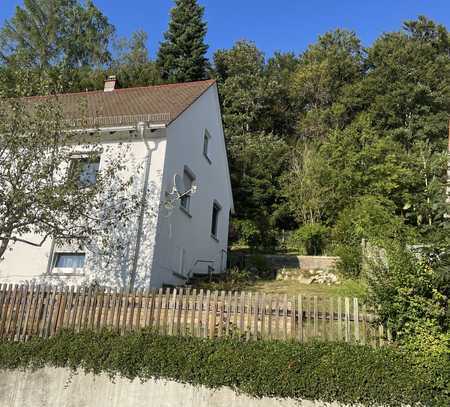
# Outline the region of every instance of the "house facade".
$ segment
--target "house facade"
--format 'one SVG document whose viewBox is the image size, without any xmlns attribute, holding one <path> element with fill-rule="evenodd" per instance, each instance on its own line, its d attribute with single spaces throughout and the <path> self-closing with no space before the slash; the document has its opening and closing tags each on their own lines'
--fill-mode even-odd
<svg viewBox="0 0 450 407">
<path fill-rule="evenodd" d="M 154 288 L 183 285 L 188 277 L 195 273 L 202 274 L 222 272 L 226 266 L 229 216 L 233 209 L 231 186 L 216 81 L 208 81 L 115 90 L 113 78 L 105 84 L 105 91 L 60 95 L 59 100 L 68 119 L 84 123 L 84 130 L 98 135 L 104 152 L 96 162 L 83 162 L 83 153 L 89 146 L 74 146 L 74 153 L 83 168 L 82 176 L 89 182 L 95 182 L 96 172 L 106 169 L 111 157 L 120 157 L 126 164 L 122 177 L 134 176 L 130 193 L 141 193 L 143 202 L 127 226 L 114 231 L 113 240 L 122 243 L 107 251 L 96 247 L 95 241 L 85 248 L 78 248 L 49 239 L 40 248 L 17 242 L 0 262 L 0 283 L 37 283 L 82 285 L 95 283 L 102 286 L 117 287 Z M 27 236 L 27 240 L 40 241 L 40 236 Z M 84 105 L 82 117 L 77 109 L 80 104 Z"/>
</svg>

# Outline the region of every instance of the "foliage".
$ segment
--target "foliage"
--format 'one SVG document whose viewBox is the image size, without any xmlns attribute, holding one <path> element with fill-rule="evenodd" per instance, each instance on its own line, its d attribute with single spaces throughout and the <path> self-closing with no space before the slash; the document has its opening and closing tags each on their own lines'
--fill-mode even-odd
<svg viewBox="0 0 450 407">
<path fill-rule="evenodd" d="M 394 348 L 375 348 L 338 343 L 323 343 L 313 342 L 304 344 L 278 341 L 257 341 L 247 342 L 231 339 L 211 340 L 187 337 L 159 336 L 147 331 L 128 332 L 123 335 L 107 331 L 96 333 L 86 331 L 77 334 L 64 332 L 51 339 L 34 339 L 26 343 L 4 342 L 0 344 L 0 369 L 39 368 L 45 366 L 66 367 L 96 374 L 104 372 L 112 377 L 121 376 L 130 379 L 139 378 L 143 380 L 164 378 L 197 386 L 202 385 L 211 388 L 227 387 L 257 397 L 272 397 L 317 400 L 365 405 L 377 405 L 396 406 L 416 404 L 442 406 L 448 405 L 449 395 L 444 384 L 449 377 L 449 367 L 444 365 L 428 369 L 416 364 L 413 358 Z"/>
<path fill-rule="evenodd" d="M 251 248 L 257 248 L 262 244 L 262 240 L 261 233 L 257 226 L 256 222 L 249 220 L 245 219 L 241 220 L 237 219 L 232 219 L 231 224 L 231 228 L 233 232 L 234 240 L 238 245 L 243 246 L 247 245 Z"/>
<path fill-rule="evenodd" d="M 311 45 L 308 49 L 300 58 L 298 67 L 292 77 L 293 85 L 293 92 L 297 103 L 301 110 L 298 122 L 298 131 L 302 137 L 311 138 L 322 138 L 326 136 L 329 129 L 341 122 L 337 120 L 333 106 L 345 86 L 352 83 L 361 78 L 364 70 L 363 50 L 359 40 L 353 32 L 338 29 L 320 36 L 316 44 Z"/>
<path fill-rule="evenodd" d="M 104 243 L 109 240 L 111 230 L 129 221 L 136 208 L 138 197 L 128 193 L 132 179 L 121 179 L 119 173 L 124 168 L 122 160 L 109 154 L 108 149 L 93 135 L 70 130 L 56 98 L 50 95 L 37 100 L 31 106 L 27 99 L 0 99 L 0 258 L 18 242 L 40 247 L 50 238 L 73 245 L 77 250 L 79 245 L 95 239 Z M 74 161 L 74 144 L 84 145 L 85 149 L 80 151 L 86 163 L 93 163 L 102 154 L 107 158 L 107 167 L 97 174 L 95 182 L 87 182 L 78 166 L 81 161 Z M 29 234 L 39 237 L 34 239 Z"/>
<path fill-rule="evenodd" d="M 58 66 L 68 68 L 78 68 L 89 65 L 107 63 L 112 59 L 108 48 L 114 29 L 107 19 L 95 5 L 89 0 L 84 4 L 77 0 L 25 0 L 23 7 L 17 7 L 15 15 L 4 26 L 0 32 L 0 59 L 5 63 L 13 65 L 42 70 Z"/>
<path fill-rule="evenodd" d="M 158 53 L 157 63 L 161 71 L 161 75 L 163 79 L 173 82 L 185 82 L 206 79 L 208 63 L 206 56 L 208 46 L 204 44 L 204 40 L 207 30 L 206 24 L 203 20 L 204 8 L 198 5 L 197 0 L 175 0 L 175 6 L 171 11 L 171 18 L 168 30 L 164 35 L 164 40 L 161 44 Z"/>
<path fill-rule="evenodd" d="M 360 197 L 350 206 L 344 209 L 340 214 L 332 233 L 332 238 L 335 244 L 334 253 L 342 258 L 337 268 L 345 275 L 355 277 L 359 276 L 362 265 L 362 246 L 363 240 L 374 245 L 380 245 L 387 241 L 404 240 L 409 237 L 409 229 L 403 224 L 403 219 L 395 215 L 395 205 L 387 199 L 379 196 L 371 196 L 369 195 Z"/>
<path fill-rule="evenodd" d="M 326 246 L 329 232 L 328 228 L 323 225 L 315 223 L 310 223 L 304 225 L 292 234 L 290 240 L 296 247 L 300 249 L 304 249 L 307 255 L 322 255 Z"/>
<path fill-rule="evenodd" d="M 116 51 L 116 56 L 111 65 L 110 72 L 119 78 L 119 85 L 124 88 L 139 86 L 146 86 L 158 84 L 162 81 L 157 64 L 149 59 L 149 54 L 146 43 L 148 39 L 148 34 L 144 31 L 138 31 L 133 33 L 131 39 L 124 38 L 117 40 L 115 45 Z"/>
<path fill-rule="evenodd" d="M 300 145 L 293 151 L 292 156 L 290 169 L 283 174 L 281 178 L 281 182 L 283 186 L 283 191 L 287 201 L 286 205 L 296 221 L 301 224 L 316 223 L 320 222 L 326 218 L 327 211 L 333 201 L 333 188 L 329 181 L 329 176 L 330 170 L 327 160 L 314 145 L 305 143 Z"/>
<path fill-rule="evenodd" d="M 379 306 L 380 319 L 390 327 L 395 338 L 411 347 L 416 340 L 416 345 L 426 337 L 437 339 L 441 337 L 441 346 L 449 355 L 450 347 L 444 345 L 449 343 L 450 314 L 448 308 L 448 292 L 447 287 L 439 277 L 432 260 L 419 250 L 414 253 L 400 244 L 393 243 L 385 247 L 386 253 L 386 259 L 373 259 L 371 271 L 369 275 L 370 297 L 373 303 Z M 430 345 L 429 352 L 438 352 L 438 348 Z M 431 339 L 426 339 L 429 345 Z"/>
</svg>

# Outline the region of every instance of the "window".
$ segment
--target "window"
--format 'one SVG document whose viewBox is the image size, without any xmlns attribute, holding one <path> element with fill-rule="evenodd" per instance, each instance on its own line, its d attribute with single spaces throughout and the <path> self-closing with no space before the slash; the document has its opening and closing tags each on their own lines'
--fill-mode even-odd
<svg viewBox="0 0 450 407">
<path fill-rule="evenodd" d="M 55 253 L 54 268 L 73 269 L 79 269 L 84 267 L 85 261 L 85 253 Z"/>
<path fill-rule="evenodd" d="M 94 158 L 83 157 L 77 158 L 72 159 L 70 170 L 70 174 L 71 178 L 77 181 L 80 185 L 84 187 L 92 185 L 96 183 L 98 173 L 100 165 L 100 157 L 92 157 Z"/>
<path fill-rule="evenodd" d="M 207 130 L 206 129 L 204 133 L 203 150 L 203 154 L 208 161 L 210 164 L 211 162 L 209 155 L 209 144 L 211 136 Z"/>
<path fill-rule="evenodd" d="M 183 195 L 180 200 L 180 205 L 185 211 L 189 212 L 190 209 L 191 193 L 195 179 L 195 177 L 191 171 L 186 167 L 185 167 L 183 175 L 183 186 L 184 188 Z"/>
<path fill-rule="evenodd" d="M 211 234 L 213 237 L 217 238 L 218 226 L 219 215 L 221 208 L 221 206 L 216 202 L 214 202 L 213 205 L 212 215 Z"/>
</svg>

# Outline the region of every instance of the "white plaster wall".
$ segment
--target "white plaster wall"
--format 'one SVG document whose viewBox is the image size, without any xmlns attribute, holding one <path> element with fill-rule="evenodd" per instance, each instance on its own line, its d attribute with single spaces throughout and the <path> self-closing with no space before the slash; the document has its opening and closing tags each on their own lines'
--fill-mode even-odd
<svg viewBox="0 0 450 407">
<path fill-rule="evenodd" d="M 0 283 L 21 283 L 30 282 L 58 284 L 81 284 L 95 281 L 102 285 L 120 287 L 128 284 L 136 244 L 137 228 L 139 212 L 137 211 L 126 228 L 118 228 L 113 231 L 114 239 L 123 243 L 123 250 L 109 250 L 107 254 L 101 254 L 99 246 L 93 243 L 86 252 L 86 265 L 83 275 L 62 275 L 46 274 L 48 269 L 51 250 L 51 240 L 47 241 L 42 247 L 35 247 L 22 243 L 17 243 L 11 246 L 12 250 L 5 253 L 4 258 L 0 263 Z M 144 233 L 140 252 L 136 282 L 137 287 L 149 287 L 150 281 L 157 219 L 166 145 L 165 130 L 159 130 L 153 134 L 149 145 L 154 151 L 152 152 L 148 191 L 148 206 L 145 213 L 143 229 Z M 119 175 L 124 179 L 128 179 L 132 174 L 136 177 L 130 191 L 142 192 L 143 184 L 145 159 L 148 151 L 141 139 L 127 132 L 110 135 L 104 135 L 102 144 L 104 152 L 101 158 L 100 171 L 106 167 L 109 159 L 119 159 L 126 164 L 126 170 Z M 36 243 L 40 240 L 39 236 L 26 236 Z M 160 137 L 157 141 L 153 141 L 155 137 Z"/>
<path fill-rule="evenodd" d="M 196 387 L 165 380 L 150 380 L 143 383 L 139 380 L 130 381 L 123 378 L 116 378 L 113 383 L 106 375 L 95 376 L 90 374 L 79 373 L 74 376 L 67 370 L 63 369 L 45 368 L 34 372 L 0 371 L 0 407 L 158 407 L 326 407 L 337 407 L 339 403 L 328 403 L 303 400 L 265 398 L 257 399 L 239 394 L 228 388 L 213 390 L 202 387 Z"/>
<path fill-rule="evenodd" d="M 221 119 L 217 87 L 212 86 L 186 111 L 167 128 L 167 150 L 164 168 L 163 191 L 172 189 L 174 174 L 183 175 L 185 165 L 196 175 L 197 192 L 191 196 L 190 209 L 191 218 L 177 206 L 170 212 L 163 209 L 159 217 L 157 231 L 152 286 L 159 287 L 164 284 L 177 285 L 184 284 L 183 280 L 173 274 L 180 271 L 181 250 L 185 248 L 184 267 L 185 274 L 193 267 L 195 272 L 206 273 L 210 264 L 217 272 L 221 270 L 222 264 L 226 264 L 226 252 L 227 248 L 229 215 L 232 204 L 232 199 L 226 151 Z M 218 225 L 218 241 L 211 237 L 212 206 L 215 199 L 222 205 Z M 211 136 L 208 155 L 212 162 L 210 164 L 203 154 L 204 129 L 207 129 Z M 198 260 L 207 260 L 213 263 L 196 263 Z"/>
</svg>

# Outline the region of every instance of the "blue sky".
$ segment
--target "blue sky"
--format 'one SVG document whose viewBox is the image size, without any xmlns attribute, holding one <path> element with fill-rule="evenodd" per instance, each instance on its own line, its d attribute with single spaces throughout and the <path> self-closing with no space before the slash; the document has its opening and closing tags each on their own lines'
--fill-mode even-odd
<svg viewBox="0 0 450 407">
<path fill-rule="evenodd" d="M 403 20 L 413 19 L 422 13 L 450 28 L 450 0 L 198 0 L 206 9 L 206 19 L 208 23 L 208 31 L 207 42 L 210 46 L 210 54 L 220 48 L 230 48 L 236 40 L 243 39 L 253 40 L 268 56 L 278 50 L 300 53 L 320 35 L 329 30 L 340 28 L 354 30 L 366 46 L 371 44 L 381 33 L 400 29 Z M 104 12 L 115 26 L 120 36 L 128 36 L 137 29 L 143 29 L 149 33 L 149 51 L 154 55 L 167 27 L 172 0 L 94 0 L 95 4 Z M 16 5 L 23 4 L 23 0 L 0 0 L 0 23 L 13 14 Z"/>
</svg>

